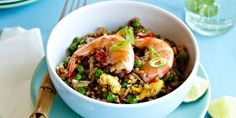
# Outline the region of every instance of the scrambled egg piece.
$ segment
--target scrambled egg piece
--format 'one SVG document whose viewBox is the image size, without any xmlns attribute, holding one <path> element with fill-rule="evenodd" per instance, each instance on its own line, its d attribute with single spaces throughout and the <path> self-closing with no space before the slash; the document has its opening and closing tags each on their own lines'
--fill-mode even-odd
<svg viewBox="0 0 236 118">
<path fill-rule="evenodd" d="M 137 96 L 136 97 L 137 100 L 141 100 L 147 97 L 151 97 L 157 95 L 164 86 L 164 84 L 163 80 L 157 80 L 159 81 L 150 83 L 149 87 L 148 88 L 144 88 L 142 92 Z"/>
<path fill-rule="evenodd" d="M 107 84 L 110 88 L 112 93 L 116 94 L 117 93 L 121 90 L 121 86 L 118 80 L 118 77 L 115 77 L 108 74 L 103 73 L 98 80 L 98 83 L 102 86 L 106 86 Z"/>
<path fill-rule="evenodd" d="M 137 93 L 141 93 L 143 91 L 143 87 L 136 87 L 132 86 L 131 89 L 133 92 Z"/>
</svg>

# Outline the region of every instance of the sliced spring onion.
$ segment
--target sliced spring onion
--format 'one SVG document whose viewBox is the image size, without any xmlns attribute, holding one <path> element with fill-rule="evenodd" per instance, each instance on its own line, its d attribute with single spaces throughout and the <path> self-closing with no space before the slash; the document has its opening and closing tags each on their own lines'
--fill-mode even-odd
<svg viewBox="0 0 236 118">
<path fill-rule="evenodd" d="M 150 31 L 149 30 L 144 28 L 142 31 L 142 33 L 146 35 L 150 33 Z"/>
<path fill-rule="evenodd" d="M 159 56 L 157 57 L 156 57 L 150 60 L 149 63 L 152 67 L 160 68 L 161 67 L 165 66 L 167 62 L 166 63 L 166 59 L 165 59 L 160 56 Z"/>
<path fill-rule="evenodd" d="M 127 28 L 126 33 L 126 37 L 125 35 L 126 39 L 127 39 L 131 41 L 131 44 L 135 44 L 134 32 L 133 29 L 129 28 Z"/>
<path fill-rule="evenodd" d="M 121 41 L 116 44 L 114 44 L 111 48 L 111 50 L 119 50 L 125 47 L 129 42 L 129 40 L 123 40 L 125 41 Z"/>
<path fill-rule="evenodd" d="M 87 86 L 92 82 L 90 81 L 79 81 L 77 85 L 77 87 L 83 87 Z"/>
<path fill-rule="evenodd" d="M 142 61 L 140 59 L 136 61 L 134 65 L 136 68 L 140 68 L 142 65 Z"/>
<path fill-rule="evenodd" d="M 119 27 L 117 31 L 121 31 L 120 30 L 125 28 L 127 26 L 123 26 L 123 25 Z"/>
<path fill-rule="evenodd" d="M 133 29 L 128 27 L 124 27 L 124 28 L 120 30 L 115 34 L 117 34 L 127 39 L 128 40 L 130 40 L 133 45 L 135 42 L 134 33 Z"/>
<path fill-rule="evenodd" d="M 150 47 L 149 48 L 149 53 L 151 57 L 151 59 L 154 59 L 155 57 L 155 52 L 154 48 Z"/>
</svg>

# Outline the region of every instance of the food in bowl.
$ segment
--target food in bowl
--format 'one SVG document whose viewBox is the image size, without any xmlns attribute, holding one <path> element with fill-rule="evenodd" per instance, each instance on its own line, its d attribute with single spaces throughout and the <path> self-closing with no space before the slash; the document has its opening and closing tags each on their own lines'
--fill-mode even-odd
<svg viewBox="0 0 236 118">
<path fill-rule="evenodd" d="M 103 27 L 99 28 L 95 33 L 90 33 L 80 38 L 76 36 L 68 49 L 68 55 L 60 65 L 56 68 L 56 72 L 64 82 L 78 92 L 91 98 L 106 102 L 125 104 L 133 104 L 153 100 L 165 95 L 173 91 L 185 81 L 184 73 L 189 59 L 189 55 L 187 49 L 183 46 L 177 46 L 175 42 L 166 38 L 164 38 L 157 34 L 155 34 L 147 28 L 143 26 L 138 18 L 135 18 L 128 21 L 127 25 L 119 27 L 117 31 L 108 31 Z"/>
</svg>

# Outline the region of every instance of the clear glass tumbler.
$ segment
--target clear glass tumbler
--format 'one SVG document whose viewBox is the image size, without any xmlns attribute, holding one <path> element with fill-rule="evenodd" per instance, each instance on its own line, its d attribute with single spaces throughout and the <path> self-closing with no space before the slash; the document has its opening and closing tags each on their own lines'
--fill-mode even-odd
<svg viewBox="0 0 236 118">
<path fill-rule="evenodd" d="M 236 12 L 236 0 L 185 0 L 185 21 L 189 26 L 191 29 L 203 35 L 210 36 L 218 35 L 226 32 L 231 29 L 234 25 L 235 24 Z"/>
</svg>

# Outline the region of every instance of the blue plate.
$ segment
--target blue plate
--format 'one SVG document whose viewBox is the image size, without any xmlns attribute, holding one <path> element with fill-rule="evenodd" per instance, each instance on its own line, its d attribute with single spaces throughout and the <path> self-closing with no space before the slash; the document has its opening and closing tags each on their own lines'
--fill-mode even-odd
<svg viewBox="0 0 236 118">
<path fill-rule="evenodd" d="M 15 2 L 24 1 L 22 0 L 0 0 L 0 4 L 6 4 Z"/>
<path fill-rule="evenodd" d="M 198 100 L 194 102 L 190 103 L 183 103 L 174 111 L 165 118 L 203 118 L 205 115 L 207 111 L 207 107 L 208 107 L 211 96 L 211 90 L 210 85 L 208 89 L 208 90 L 204 96 L 203 96 Z M 65 104 L 58 94 L 56 96 L 52 105 L 51 110 L 49 113 L 49 118 L 83 118 L 77 114 Z M 44 57 L 39 64 L 36 70 L 35 70 L 31 85 L 31 94 L 34 105 L 37 99 L 39 89 L 42 81 L 47 71 L 47 67 L 46 60 Z M 197 75 L 203 78 L 208 79 L 207 73 L 206 72 L 203 66 L 202 67 L 201 63 L 198 69 L 198 73 Z"/>
<path fill-rule="evenodd" d="M 12 8 L 21 6 L 29 4 L 38 1 L 36 0 L 17 0 L 19 1 L 15 0 L 11 0 L 15 2 L 9 2 L 11 1 L 4 3 L 3 2 L 5 1 L 0 1 L 0 9 Z"/>
</svg>

